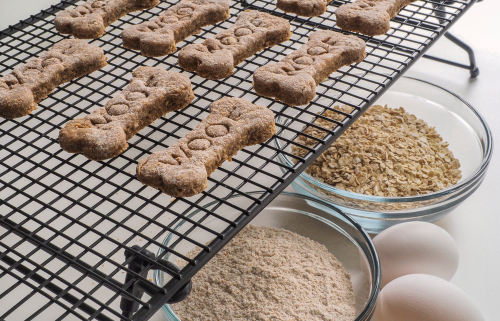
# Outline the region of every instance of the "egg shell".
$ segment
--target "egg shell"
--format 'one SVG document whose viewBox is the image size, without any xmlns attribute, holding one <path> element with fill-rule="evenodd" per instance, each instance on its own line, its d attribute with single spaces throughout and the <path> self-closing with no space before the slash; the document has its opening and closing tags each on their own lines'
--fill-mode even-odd
<svg viewBox="0 0 500 321">
<path fill-rule="evenodd" d="M 422 274 L 413 274 L 404 276 L 390 282 L 380 293 L 377 303 L 377 307 L 371 321 L 483 321 L 485 320 L 478 308 L 464 292 L 449 282 L 434 276 Z"/>
<path fill-rule="evenodd" d="M 459 261 L 459 254 L 457 246 L 452 237 L 443 229 L 431 223 L 421 222 L 409 222 L 396 225 L 385 230 L 374 238 L 373 242 L 378 253 L 381 264 L 382 274 L 381 288 L 393 280 L 399 277 L 410 274 L 428 274 L 436 276 L 449 281 L 454 275 L 457 269 Z"/>
</svg>

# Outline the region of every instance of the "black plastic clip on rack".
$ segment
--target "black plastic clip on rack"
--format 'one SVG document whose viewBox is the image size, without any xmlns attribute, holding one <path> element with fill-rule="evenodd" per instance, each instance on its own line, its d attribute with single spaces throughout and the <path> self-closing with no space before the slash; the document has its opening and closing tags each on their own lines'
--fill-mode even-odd
<svg viewBox="0 0 500 321">
<path fill-rule="evenodd" d="M 126 291 L 135 297 L 142 298 L 143 294 L 146 293 L 152 296 L 158 292 L 149 282 L 147 282 L 140 280 L 133 280 L 136 278 L 131 274 L 127 272 L 125 279 L 125 283 L 133 282 Z M 134 257 L 128 265 L 129 269 L 146 278 L 151 268 L 151 264 L 144 260 L 138 257 Z M 120 306 L 123 316 L 130 319 L 139 308 L 139 303 L 124 296 L 121 300 Z M 192 281 L 190 280 L 186 284 L 171 297 L 167 303 L 172 304 L 177 303 L 185 299 L 191 291 L 192 287 Z M 160 270 L 174 276 L 176 275 L 172 271 L 178 273 L 180 272 L 180 268 L 171 262 L 163 259 L 159 259 L 158 263 L 167 268 L 160 268 Z M 152 259 L 155 259 L 155 254 L 145 249 L 141 249 L 139 245 L 133 245 L 132 249 Z M 125 250 L 125 254 L 126 258 L 129 258 L 135 254 L 130 251 Z"/>
</svg>

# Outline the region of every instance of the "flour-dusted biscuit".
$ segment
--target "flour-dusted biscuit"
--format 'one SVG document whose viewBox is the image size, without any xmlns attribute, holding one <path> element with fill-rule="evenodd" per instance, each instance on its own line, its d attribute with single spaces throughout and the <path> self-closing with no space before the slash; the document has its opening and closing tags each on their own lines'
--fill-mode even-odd
<svg viewBox="0 0 500 321">
<path fill-rule="evenodd" d="M 337 26 L 343 30 L 357 32 L 370 36 L 382 35 L 386 33 L 390 30 L 390 20 L 405 6 L 417 0 L 359 0 L 353 3 L 344 4 L 337 9 L 336 14 Z"/>
<path fill-rule="evenodd" d="M 180 50 L 179 55 L 179 65 L 183 68 L 190 71 L 195 71 L 202 77 L 210 79 L 220 79 L 228 77 L 232 75 L 235 66 L 251 56 L 267 47 L 273 46 L 288 40 L 291 36 L 290 23 L 285 19 L 273 16 L 267 13 L 249 10 L 244 12 L 237 18 L 236 23 L 226 30 L 220 32 L 213 38 L 207 39 L 202 43 L 189 45 Z"/>
<path fill-rule="evenodd" d="M 67 9 L 58 13 L 54 21 L 55 26 L 57 31 L 64 34 L 70 34 L 77 38 L 89 39 L 101 37 L 105 32 L 106 27 L 121 17 L 131 12 L 151 8 L 159 4 L 159 0 L 89 0 L 75 8 Z"/>
<path fill-rule="evenodd" d="M 102 49 L 96 46 L 88 44 L 85 40 L 67 39 L 57 43 L 48 51 L 29 61 L 24 65 L 13 70 L 12 73 L 0 78 L 0 117 L 11 119 L 27 115 L 37 108 L 37 104 L 43 99 L 47 97 L 57 86 L 97 70 L 107 65 L 106 58 Z"/>
<path fill-rule="evenodd" d="M 81 153 L 88 158 L 94 160 L 102 160 L 118 156 L 128 147 L 127 141 L 138 132 L 168 112 L 184 108 L 194 99 L 194 94 L 191 88 L 191 82 L 187 76 L 171 71 L 156 67 L 139 67 L 132 72 L 133 77 L 123 91 L 111 100 L 103 107 L 84 117 L 68 122 L 59 134 L 59 142 L 62 149 L 71 153 Z"/>
<path fill-rule="evenodd" d="M 278 63 L 268 64 L 258 68 L 254 74 L 254 89 L 260 95 L 274 98 L 292 106 L 308 104 L 316 95 L 315 89 L 318 84 L 326 79 L 332 73 L 343 66 L 362 61 L 366 55 L 365 48 L 365 42 L 356 36 L 346 35 L 332 31 L 318 31 L 311 34 L 307 43 L 297 50 L 289 54 Z"/>
<path fill-rule="evenodd" d="M 273 136 L 276 131 L 273 112 L 267 108 L 253 104 L 243 99 L 226 97 L 214 102 L 210 107 L 210 114 L 193 130 L 184 137 L 164 151 L 155 152 L 138 163 L 137 170 L 137 177 L 142 183 L 160 189 L 165 193 L 174 197 L 187 197 L 195 195 L 207 188 L 207 177 L 226 160 L 229 159 L 244 147 L 264 142 Z"/>
<path fill-rule="evenodd" d="M 328 0 L 277 0 L 276 7 L 288 13 L 293 13 L 302 16 L 312 17 L 321 15 L 326 12 L 327 8 Z"/>
<path fill-rule="evenodd" d="M 177 43 L 196 33 L 200 32 L 200 28 L 204 26 L 211 25 L 229 18 L 229 5 L 228 0 L 182 0 L 158 16 L 146 22 L 125 29 L 122 33 L 123 46 L 130 49 L 139 50 L 145 56 L 153 57 L 162 56 L 175 52 Z"/>
</svg>

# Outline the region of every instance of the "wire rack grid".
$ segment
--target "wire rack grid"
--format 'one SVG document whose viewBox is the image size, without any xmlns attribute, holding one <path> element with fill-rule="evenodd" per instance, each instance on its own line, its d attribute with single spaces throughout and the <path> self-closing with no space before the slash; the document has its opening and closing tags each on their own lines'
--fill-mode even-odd
<svg viewBox="0 0 500 321">
<path fill-rule="evenodd" d="M 260 52 L 236 67 L 234 75 L 222 81 L 207 80 L 178 68 L 177 53 L 159 58 L 147 58 L 134 51 L 122 48 L 120 34 L 128 26 L 146 21 L 178 1 L 165 0 L 155 8 L 129 14 L 111 25 L 104 36 L 90 42 L 101 47 L 108 58 L 108 67 L 60 86 L 31 115 L 13 120 L 0 120 L 0 320 L 147 320 L 185 284 L 212 257 L 323 151 L 429 48 L 475 1 L 471 0 L 451 1 L 439 0 L 417 1 L 405 7 L 391 23 L 392 29 L 386 36 L 362 37 L 367 43 L 367 58 L 359 64 L 343 67 L 317 88 L 317 97 L 308 106 L 292 107 L 256 95 L 252 89 L 252 73 L 261 65 L 277 61 L 306 42 L 309 32 L 320 29 L 340 30 L 335 26 L 335 9 L 347 1 L 332 1 L 326 14 L 319 17 L 307 18 L 286 14 L 275 8 L 274 0 L 230 1 L 231 15 L 229 19 L 216 25 L 203 28 L 201 32 L 178 44 L 179 48 L 205 39 L 230 26 L 241 12 L 247 9 L 261 10 L 290 20 L 293 34 L 289 41 Z M 155 151 L 165 149 L 196 126 L 207 114 L 210 103 L 224 96 L 240 97 L 272 109 L 281 120 L 276 136 L 266 143 L 246 148 L 212 174 L 206 191 L 190 198 L 172 199 L 156 190 L 142 185 L 135 177 L 135 169 L 139 160 Z M 186 74 L 190 77 L 196 98 L 187 108 L 166 115 L 129 140 L 130 147 L 120 156 L 103 162 L 91 161 L 80 155 L 68 154 L 60 149 L 57 138 L 59 130 L 68 120 L 84 115 L 101 106 L 128 83 L 132 70 L 141 65 L 156 66 Z M 83 3 L 71 0 L 62 2 L 0 33 L 0 73 L 4 75 L 66 37 L 58 33 L 53 26 L 54 15 L 59 11 Z M 332 131 L 317 127 L 313 121 L 338 104 L 347 104 L 355 109 L 350 113 L 337 112 L 346 117 Z M 303 132 L 304 126 L 314 126 L 325 134 L 322 139 L 307 137 L 318 142 L 313 149 L 294 142 Z M 167 271 L 173 277 L 162 287 L 153 284 L 147 273 L 151 268 Z M 175 255 L 184 262 L 181 272 L 167 264 L 163 258 L 153 256 L 159 250 Z M 189 258 L 176 247 L 181 241 L 200 247 L 196 258 Z M 278 162 L 277 153 L 284 153 L 296 160 L 295 166 L 287 166 Z M 293 144 L 309 151 L 304 157 L 293 156 L 288 150 Z M 128 301 L 135 307 L 122 316 L 121 299 Z M 235 194 L 250 200 L 252 205 L 241 209 Z M 206 220 L 217 220 L 223 228 L 216 230 L 205 225 Z M 208 235 L 212 241 L 207 245 L 199 235 Z M 255 190 L 265 191 L 260 197 L 248 193 Z M 167 247 L 162 242 L 169 233 L 171 242 Z M 146 295 L 137 294 L 134 287 L 139 285 Z M 187 216 L 198 209 L 203 215 Z M 226 216 L 228 208 L 238 215 Z M 284 149 L 277 149 L 276 140 Z M 182 222 L 182 232 L 176 228 Z"/>
</svg>

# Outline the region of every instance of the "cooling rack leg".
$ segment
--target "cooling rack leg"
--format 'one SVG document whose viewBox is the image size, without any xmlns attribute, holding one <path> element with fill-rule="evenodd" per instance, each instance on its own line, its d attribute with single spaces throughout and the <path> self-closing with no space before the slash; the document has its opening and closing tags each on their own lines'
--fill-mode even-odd
<svg viewBox="0 0 500 321">
<path fill-rule="evenodd" d="M 449 32 L 447 32 L 444 36 L 451 41 L 463 49 L 468 53 L 470 63 L 469 68 L 471 75 L 472 78 L 476 78 L 479 74 L 479 70 L 476 63 L 473 49 L 468 45 Z"/>
<path fill-rule="evenodd" d="M 459 63 L 441 58 L 433 56 L 427 55 L 423 55 L 423 57 L 429 59 L 443 63 L 455 66 L 461 68 L 468 69 L 470 72 L 471 78 L 477 78 L 480 72 L 477 66 L 473 49 L 465 43 L 452 34 L 447 31 L 444 36 L 467 52 L 469 56 L 469 60 L 470 64 L 468 65 Z"/>
<path fill-rule="evenodd" d="M 463 49 L 468 53 L 469 57 L 469 65 L 459 63 L 441 58 L 424 54 L 423 57 L 429 59 L 461 68 L 468 69 L 470 72 L 471 78 L 477 78 L 480 73 L 476 63 L 473 49 L 468 45 L 449 32 L 445 32 L 444 36 L 458 46 Z M 433 4 L 434 9 L 438 9 L 433 12 L 442 24 L 445 22 L 446 13 L 446 9 L 439 4 Z M 449 1 L 445 1 L 445 3 L 451 3 L 456 2 L 451 0 Z M 478 0 L 475 2 L 479 2 L 483 0 Z"/>
</svg>

